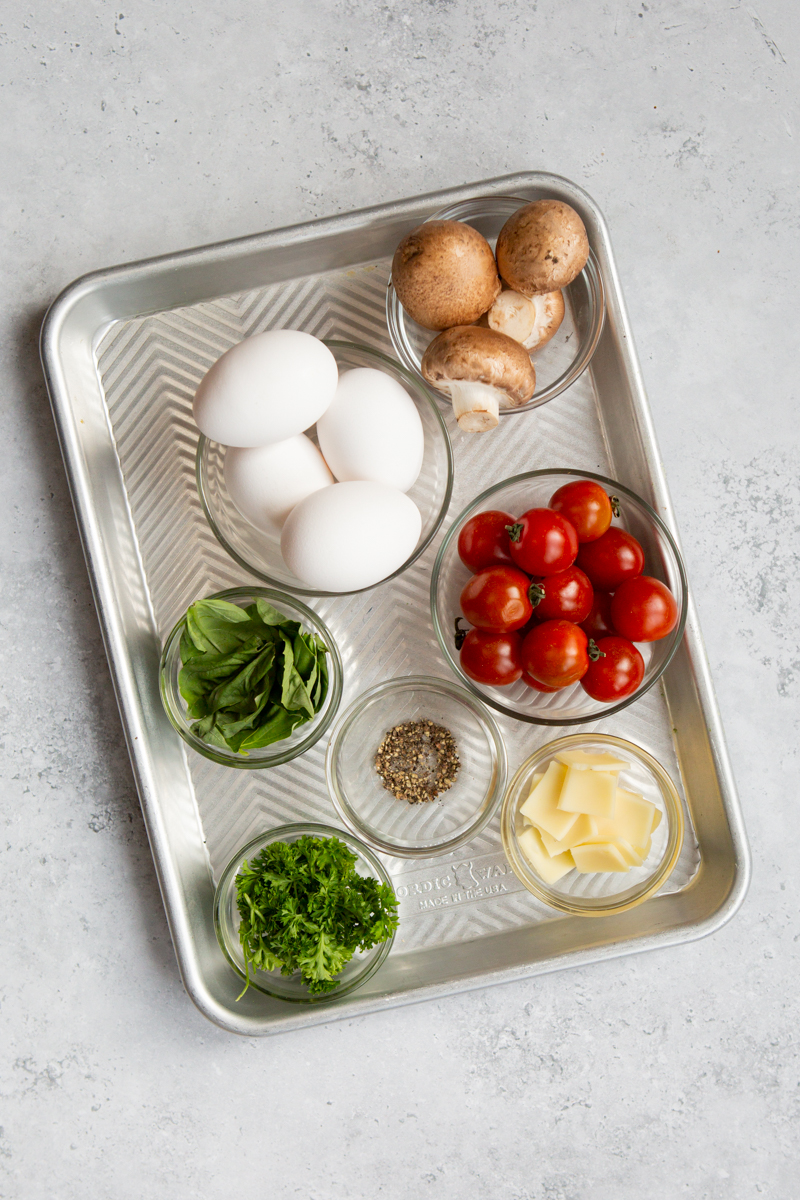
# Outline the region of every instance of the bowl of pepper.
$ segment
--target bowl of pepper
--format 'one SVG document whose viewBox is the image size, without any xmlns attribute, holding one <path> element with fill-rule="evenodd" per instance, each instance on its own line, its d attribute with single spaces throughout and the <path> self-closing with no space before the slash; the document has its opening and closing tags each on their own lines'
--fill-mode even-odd
<svg viewBox="0 0 800 1200">
<path fill-rule="evenodd" d="M 417 676 L 392 680 L 365 691 L 342 715 L 331 736 L 326 759 L 327 782 L 333 802 L 341 821 L 375 850 L 405 858 L 425 858 L 449 853 L 477 836 L 491 820 L 502 798 L 506 777 L 506 755 L 503 740 L 494 718 L 477 698 L 447 680 Z"/>
</svg>

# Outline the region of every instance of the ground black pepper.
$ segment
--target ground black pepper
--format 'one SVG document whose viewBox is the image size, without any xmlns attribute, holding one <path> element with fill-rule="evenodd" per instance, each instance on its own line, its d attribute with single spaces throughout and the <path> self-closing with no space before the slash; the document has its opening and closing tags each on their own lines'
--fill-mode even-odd
<svg viewBox="0 0 800 1200">
<path fill-rule="evenodd" d="M 375 767 L 386 789 L 397 798 L 413 804 L 431 801 L 452 786 L 457 776 L 460 764 L 455 741 L 449 730 L 429 720 L 407 721 L 394 727 L 384 737 L 376 754 Z"/>
</svg>

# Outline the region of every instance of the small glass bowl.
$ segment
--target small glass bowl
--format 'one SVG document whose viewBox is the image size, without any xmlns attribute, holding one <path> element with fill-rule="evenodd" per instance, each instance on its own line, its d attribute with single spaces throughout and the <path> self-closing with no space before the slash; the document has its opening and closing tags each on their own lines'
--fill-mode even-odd
<svg viewBox="0 0 800 1200">
<path fill-rule="evenodd" d="M 679 857 L 684 835 L 684 822 L 681 801 L 672 780 L 655 758 L 634 743 L 609 735 L 572 734 L 545 744 L 523 762 L 508 787 L 501 814 L 501 834 L 505 853 L 514 872 L 529 892 L 545 903 L 565 913 L 598 917 L 623 912 L 641 903 L 659 890 L 672 872 Z M 653 803 L 661 812 L 663 819 L 653 834 L 650 855 L 641 867 L 632 867 L 628 872 L 584 874 L 572 869 L 554 884 L 544 883 L 519 848 L 518 837 L 527 825 L 518 811 L 529 795 L 533 775 L 550 761 L 558 751 L 567 749 L 591 752 L 613 752 L 632 763 L 631 768 L 620 773 L 623 785 Z"/>
<path fill-rule="evenodd" d="M 592 250 L 583 272 L 564 290 L 566 303 L 564 320 L 554 337 L 539 350 L 531 352 L 537 375 L 534 397 L 525 405 L 500 409 L 500 416 L 516 415 L 539 407 L 562 393 L 575 382 L 589 364 L 602 332 L 605 308 L 604 289 L 598 262 Z M 509 217 L 529 201 L 520 197 L 486 196 L 461 202 L 434 213 L 428 220 L 461 220 L 477 229 L 494 248 L 498 234 Z M 422 380 L 421 363 L 423 355 L 436 333 L 419 325 L 405 313 L 390 280 L 387 291 L 386 317 L 389 334 L 397 356 L 407 369 Z"/>
<path fill-rule="evenodd" d="M 316 613 L 294 597 L 270 589 L 254 587 L 241 587 L 217 592 L 209 598 L 226 600 L 244 607 L 262 597 L 290 619 L 299 621 L 304 628 L 318 635 L 328 648 L 327 664 L 329 677 L 328 691 L 322 708 L 311 721 L 300 726 L 287 738 L 244 755 L 225 748 L 210 745 L 191 732 L 192 719 L 186 716 L 186 705 L 178 687 L 178 678 L 181 667 L 180 641 L 185 625 L 185 614 L 175 626 L 166 640 L 161 658 L 159 680 L 162 703 L 172 725 L 190 747 L 205 757 L 219 764 L 240 769 L 263 769 L 286 763 L 304 753 L 316 743 L 331 725 L 341 701 L 343 681 L 343 666 L 339 650 L 328 627 Z"/>
<path fill-rule="evenodd" d="M 621 711 L 650 689 L 662 675 L 681 641 L 687 616 L 687 581 L 680 553 L 669 530 L 650 505 L 620 483 L 590 472 L 561 469 L 532 471 L 509 478 L 484 491 L 454 520 L 441 546 L 432 570 L 431 603 L 434 628 L 445 658 L 461 681 L 499 712 L 529 723 L 559 726 L 584 723 Z M 517 516 L 533 507 L 546 507 L 555 490 L 574 479 L 593 479 L 620 500 L 621 516 L 612 523 L 625 529 L 640 541 L 645 554 L 644 573 L 659 579 L 670 588 L 678 606 L 679 620 L 674 630 L 665 639 L 637 646 L 646 664 L 643 680 L 636 692 L 620 701 L 604 703 L 591 698 L 578 683 L 553 693 L 539 693 L 522 682 L 496 688 L 471 681 L 462 671 L 454 640 L 455 620 L 461 616 L 460 593 L 472 574 L 458 556 L 458 537 L 465 523 L 479 511 L 502 510 Z"/>
<path fill-rule="evenodd" d="M 376 350 L 353 343 L 326 339 L 325 343 L 334 355 L 340 370 L 362 367 L 371 367 L 382 371 L 400 383 L 415 404 L 421 419 L 424 433 L 424 457 L 419 477 L 407 494 L 421 512 L 422 528 L 417 545 L 410 557 L 381 583 L 398 576 L 420 557 L 438 531 L 448 510 L 453 487 L 453 457 L 449 434 L 436 402 L 425 384 L 412 376 L 396 362 Z M 280 539 L 253 527 L 233 504 L 225 484 L 224 465 L 227 448 L 200 435 L 196 457 L 196 483 L 202 507 L 212 531 L 221 545 L 238 564 L 264 582 L 304 596 L 346 594 L 311 588 L 293 574 L 285 564 L 280 551 Z M 313 429 L 305 432 L 316 444 L 316 435 Z"/>
<path fill-rule="evenodd" d="M 446 680 L 424 677 L 406 677 L 381 684 L 361 694 L 339 720 L 329 742 L 326 761 L 328 787 L 340 819 L 378 852 L 406 858 L 423 858 L 446 854 L 476 837 L 492 818 L 502 798 L 506 779 L 506 755 L 502 736 L 491 714 L 472 695 Z M 384 734 L 404 721 L 427 719 L 447 728 L 454 737 L 461 766 L 454 784 L 435 800 L 413 804 L 398 799 L 384 788 L 373 763 Z"/>
<path fill-rule="evenodd" d="M 267 846 L 277 841 L 294 842 L 304 835 L 339 838 L 357 857 L 356 870 L 361 876 L 372 877 L 394 889 L 386 870 L 369 849 L 347 831 L 316 823 L 293 823 L 281 826 L 255 837 L 236 853 L 224 869 L 216 890 L 213 911 L 216 936 L 226 959 L 242 980 L 246 980 L 245 962 L 239 938 L 240 915 L 238 910 L 235 880 L 244 860 L 251 859 Z M 270 972 L 257 971 L 250 974 L 250 987 L 270 996 L 295 1003 L 318 1004 L 329 1003 L 347 995 L 363 985 L 380 967 L 390 952 L 394 939 L 394 933 L 387 940 L 362 953 L 357 951 L 338 976 L 340 983 L 335 991 L 321 994 L 310 993 L 299 972 L 286 977 L 278 971 Z"/>
</svg>

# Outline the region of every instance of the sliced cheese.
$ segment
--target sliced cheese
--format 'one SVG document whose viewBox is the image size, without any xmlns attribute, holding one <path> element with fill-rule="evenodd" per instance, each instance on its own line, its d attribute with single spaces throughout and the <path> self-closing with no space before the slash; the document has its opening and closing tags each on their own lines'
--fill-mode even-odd
<svg viewBox="0 0 800 1200">
<path fill-rule="evenodd" d="M 608 771 L 616 773 L 629 768 L 631 764 L 612 754 L 602 753 L 593 753 L 581 750 L 563 750 L 556 755 L 557 760 L 568 766 L 578 769 L 585 769 L 603 771 Z"/>
<path fill-rule="evenodd" d="M 526 827 L 517 839 L 520 850 L 536 873 L 548 884 L 553 884 L 569 871 L 573 869 L 574 863 L 570 853 L 566 852 L 554 857 L 550 856 L 545 849 L 538 831 L 532 827 Z"/>
<path fill-rule="evenodd" d="M 565 836 L 559 840 L 553 838 L 544 829 L 539 831 L 544 845 L 550 855 L 554 856 L 565 851 L 578 844 L 589 841 L 597 835 L 597 825 L 595 819 L 584 814 L 580 814 Z"/>
<path fill-rule="evenodd" d="M 616 845 L 608 843 L 592 843 L 575 846 L 571 852 L 576 869 L 582 873 L 613 872 L 626 872 L 631 868 Z"/>
<path fill-rule="evenodd" d="M 588 770 L 577 767 L 569 766 L 566 770 L 566 775 L 558 801 L 558 808 L 565 812 L 586 814 L 597 817 L 611 817 L 615 815 L 615 803 L 617 792 L 617 774 L 596 770 Z"/>
<path fill-rule="evenodd" d="M 624 840 L 632 846 L 643 846 L 651 834 L 655 806 L 640 795 L 618 788 L 613 818 L 597 818 L 597 831 L 599 835 L 604 836 L 610 841 Z"/>
<path fill-rule="evenodd" d="M 520 814 L 559 841 L 572 826 L 577 818 L 577 813 L 561 811 L 558 804 L 559 798 L 568 769 L 565 765 L 551 761 L 543 777 L 532 789 L 528 798 L 520 809 Z"/>
<path fill-rule="evenodd" d="M 644 846 L 634 847 L 635 852 L 641 857 L 643 864 L 646 860 L 650 853 L 652 843 L 652 839 L 648 838 Z"/>
<path fill-rule="evenodd" d="M 654 806 L 653 817 L 651 832 L 654 832 L 661 822 L 662 816 L 661 810 Z"/>
</svg>

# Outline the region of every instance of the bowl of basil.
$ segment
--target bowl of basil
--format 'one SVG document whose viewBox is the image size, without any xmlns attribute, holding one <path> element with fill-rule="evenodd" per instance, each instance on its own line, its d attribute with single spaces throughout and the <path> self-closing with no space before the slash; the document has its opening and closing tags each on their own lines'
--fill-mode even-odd
<svg viewBox="0 0 800 1200">
<path fill-rule="evenodd" d="M 363 986 L 382 965 L 390 951 L 398 925 L 397 902 L 390 878 L 380 859 L 348 831 L 314 823 L 287 824 L 253 838 L 233 856 L 220 877 L 214 900 L 214 926 L 221 950 L 244 984 L 239 999 L 251 988 L 286 1001 L 310 1004 L 336 1000 Z"/>
<path fill-rule="evenodd" d="M 168 719 L 187 744 L 202 755 L 222 765 L 245 769 L 269 768 L 290 761 L 313 746 L 331 725 L 342 696 L 342 660 L 332 635 L 320 617 L 298 599 L 268 588 L 244 587 L 222 591 L 193 603 L 166 639 L 160 664 L 160 693 Z"/>
</svg>

